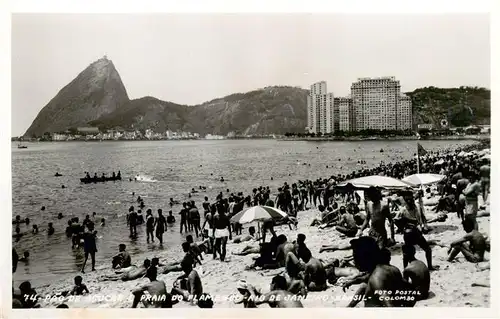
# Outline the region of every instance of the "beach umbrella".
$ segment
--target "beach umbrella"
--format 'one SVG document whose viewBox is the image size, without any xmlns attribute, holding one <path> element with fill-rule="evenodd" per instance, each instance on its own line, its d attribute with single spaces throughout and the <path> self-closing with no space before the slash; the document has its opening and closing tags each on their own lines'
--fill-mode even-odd
<svg viewBox="0 0 500 319">
<path fill-rule="evenodd" d="M 438 161 L 433 164 L 435 165 L 441 165 L 445 163 L 446 162 L 442 159 L 438 160 Z"/>
<path fill-rule="evenodd" d="M 481 156 L 481 160 L 491 160 L 491 155 L 489 154 L 484 155 L 482 158 Z"/>
<path fill-rule="evenodd" d="M 237 222 L 241 224 L 250 223 L 256 221 L 263 221 L 272 219 L 276 219 L 285 218 L 289 216 L 284 212 L 276 208 L 267 206 L 253 206 L 255 207 L 250 207 L 240 212 L 231 218 L 231 222 Z"/>
<path fill-rule="evenodd" d="M 433 184 L 441 181 L 447 177 L 444 175 L 436 174 L 422 173 L 420 174 L 414 174 L 404 178 L 403 179 L 402 181 L 416 186 L 423 185 Z"/>
<path fill-rule="evenodd" d="M 341 187 L 350 184 L 357 188 L 367 188 L 372 186 L 376 187 L 391 188 L 404 188 L 413 187 L 414 185 L 405 182 L 398 179 L 386 176 L 372 175 L 374 176 L 367 176 L 349 180 L 337 185 Z"/>
</svg>

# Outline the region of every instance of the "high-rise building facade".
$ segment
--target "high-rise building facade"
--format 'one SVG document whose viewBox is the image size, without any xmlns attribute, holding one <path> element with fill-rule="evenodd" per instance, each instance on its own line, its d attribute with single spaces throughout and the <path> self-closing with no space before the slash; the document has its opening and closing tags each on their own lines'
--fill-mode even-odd
<svg viewBox="0 0 500 319">
<path fill-rule="evenodd" d="M 339 107 L 336 108 L 339 110 L 339 131 L 351 131 L 355 130 L 355 114 L 351 97 L 336 97 L 335 100 L 335 105 Z"/>
<path fill-rule="evenodd" d="M 334 132 L 334 123 L 335 119 L 334 104 L 334 98 L 333 93 L 327 93 L 327 85 L 325 81 L 322 81 L 311 85 L 310 92 L 307 98 L 307 117 L 308 129 L 310 133 L 321 133 L 325 134 Z"/>
<path fill-rule="evenodd" d="M 398 121 L 397 119 L 401 93 L 400 86 L 400 82 L 393 77 L 382 77 L 380 78 L 361 78 L 351 86 L 351 91 L 352 101 L 356 116 L 355 125 L 356 130 L 372 129 L 375 130 L 398 130 Z"/>
<path fill-rule="evenodd" d="M 397 130 L 401 131 L 410 130 L 412 129 L 413 122 L 412 105 L 411 99 L 410 97 L 403 94 L 400 97 L 400 105 L 397 112 Z"/>
</svg>

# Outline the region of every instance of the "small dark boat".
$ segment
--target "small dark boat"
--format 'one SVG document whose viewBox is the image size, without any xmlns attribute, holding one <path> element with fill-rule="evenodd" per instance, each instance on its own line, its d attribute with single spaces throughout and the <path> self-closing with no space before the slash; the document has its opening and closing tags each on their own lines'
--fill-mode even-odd
<svg viewBox="0 0 500 319">
<path fill-rule="evenodd" d="M 121 176 L 119 177 L 110 177 L 86 178 L 80 178 L 80 181 L 85 184 L 103 182 L 113 181 L 117 181 L 121 180 Z"/>
<path fill-rule="evenodd" d="M 63 176 L 63 175 L 57 172 L 54 176 L 56 177 L 60 177 Z"/>
</svg>

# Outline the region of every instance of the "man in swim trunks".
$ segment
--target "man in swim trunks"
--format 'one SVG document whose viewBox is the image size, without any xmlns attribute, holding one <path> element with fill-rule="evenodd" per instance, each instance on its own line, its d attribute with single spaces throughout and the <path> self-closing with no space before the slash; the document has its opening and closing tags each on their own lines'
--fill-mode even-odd
<svg viewBox="0 0 500 319">
<path fill-rule="evenodd" d="M 180 232 L 182 235 L 183 230 L 183 228 L 186 233 L 188 230 L 188 224 L 187 226 L 188 220 L 188 212 L 187 205 L 185 202 L 181 205 L 183 205 L 183 207 L 179 213 L 181 217 L 180 226 Z"/>
<path fill-rule="evenodd" d="M 358 231 L 357 223 L 356 222 L 352 213 L 352 210 L 347 211 L 347 212 L 344 210 L 342 215 L 340 216 L 340 220 L 335 228 L 336 230 L 345 235 L 348 237 L 355 237 Z M 340 209 L 341 209 L 342 212 L 342 206 Z"/>
<path fill-rule="evenodd" d="M 230 219 L 227 216 L 222 210 L 217 213 L 219 214 L 214 216 L 214 229 L 215 245 L 215 249 L 219 254 L 221 261 L 224 261 L 226 256 L 226 249 L 227 241 L 232 239 Z"/>
<path fill-rule="evenodd" d="M 156 236 L 160 242 L 160 245 L 164 244 L 163 243 L 163 234 L 167 229 L 167 223 L 165 218 L 162 213 L 162 209 L 158 209 L 158 216 L 156 220 Z"/>
<path fill-rule="evenodd" d="M 398 222 L 403 231 L 403 237 L 406 245 L 413 246 L 417 245 L 425 251 L 427 263 L 429 270 L 435 270 L 440 268 L 432 265 L 432 249 L 423 235 L 419 227 L 422 227 L 422 224 L 418 210 L 419 209 L 415 204 L 414 198 L 412 193 L 409 191 L 403 193 L 404 203 L 400 209 L 400 214 L 398 220 Z M 410 263 L 406 259 L 403 253 L 403 266 L 406 267 Z"/>
<path fill-rule="evenodd" d="M 176 222 L 174 215 L 173 217 L 173 213 L 171 209 L 168 213 L 168 215 L 166 219 L 167 223 L 167 224 L 171 224 L 175 223 L 175 220 Z"/>
<path fill-rule="evenodd" d="M 471 172 L 469 175 L 469 179 L 470 183 L 467 186 L 462 192 L 465 197 L 465 201 L 466 205 L 465 206 L 464 219 L 469 219 L 473 221 L 474 225 L 474 229 L 478 230 L 478 225 L 476 220 L 479 207 L 478 206 L 478 197 L 481 192 L 481 186 L 479 182 L 475 173 Z"/>
<path fill-rule="evenodd" d="M 327 288 L 326 277 L 326 273 L 322 263 L 317 259 L 313 257 L 309 249 L 302 250 L 300 258 L 305 262 L 305 271 L 304 282 L 309 291 L 322 291 Z"/>
<path fill-rule="evenodd" d="M 462 223 L 464 229 L 466 233 L 463 237 L 459 239 L 452 242 L 448 251 L 448 261 L 452 261 L 461 251 L 467 261 L 474 263 L 480 262 L 484 260 L 484 255 L 486 248 L 486 241 L 484 237 L 478 230 L 474 228 L 474 221 L 470 219 L 465 219 Z"/>
<path fill-rule="evenodd" d="M 155 219 L 152 213 L 151 209 L 148 209 L 146 213 L 146 226 L 147 238 L 147 242 L 148 244 L 151 237 L 151 240 L 154 244 L 154 235 L 155 223 Z"/>
<path fill-rule="evenodd" d="M 416 251 L 414 246 L 410 245 L 403 245 L 402 249 L 404 257 L 408 263 L 403 272 L 403 277 L 406 281 L 410 282 L 413 287 L 418 293 L 416 300 L 424 300 L 428 298 L 429 289 L 430 285 L 430 274 L 429 270 L 425 264 L 421 261 L 415 258 Z"/>
<path fill-rule="evenodd" d="M 481 181 L 482 193 L 483 201 L 486 203 L 490 190 L 490 166 L 486 163 L 480 167 L 480 173 Z"/>
<path fill-rule="evenodd" d="M 88 231 L 87 231 L 83 234 L 84 244 L 84 250 L 85 258 L 83 263 L 81 272 L 84 273 L 85 266 L 88 259 L 89 255 L 91 256 L 92 270 L 93 271 L 95 271 L 95 253 L 97 252 L 96 241 L 96 235 L 97 231 L 94 231 L 94 225 L 95 224 L 91 223 L 87 225 Z"/>
<path fill-rule="evenodd" d="M 394 226 L 388 203 L 386 200 L 382 200 L 382 196 L 379 190 L 372 186 L 365 193 L 365 197 L 368 201 L 366 207 L 366 219 L 358 232 L 356 236 L 361 236 L 363 231 L 368 225 L 370 222 L 370 229 L 369 236 L 375 238 L 380 249 L 389 246 L 387 239 L 387 232 L 385 227 L 386 219 L 389 220 L 391 235 L 391 244 L 395 243 L 394 236 Z"/>
<path fill-rule="evenodd" d="M 163 281 L 157 280 L 157 271 L 156 267 L 150 267 L 147 271 L 146 276 L 150 281 L 149 283 L 136 290 L 133 291 L 134 299 L 132 306 L 132 308 L 136 308 L 141 300 L 146 308 L 172 308 L 172 305 L 177 302 L 172 300 L 172 294 L 167 293 L 165 284 Z M 149 298 L 144 298 L 143 296 L 146 291 L 149 293 Z"/>
<path fill-rule="evenodd" d="M 129 213 L 127 216 L 127 224 L 129 225 L 130 233 L 130 237 L 133 238 L 137 236 L 137 214 L 135 211 L 133 206 L 132 205 L 129 209 Z"/>
</svg>

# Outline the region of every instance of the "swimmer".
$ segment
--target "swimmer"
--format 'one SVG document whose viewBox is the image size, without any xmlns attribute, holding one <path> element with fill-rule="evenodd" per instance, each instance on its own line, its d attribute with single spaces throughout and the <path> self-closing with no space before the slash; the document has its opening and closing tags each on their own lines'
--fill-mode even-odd
<svg viewBox="0 0 500 319">
<path fill-rule="evenodd" d="M 23 255 L 23 257 L 19 258 L 19 262 L 20 261 L 27 263 L 29 262 L 29 257 L 30 255 L 28 251 L 25 251 Z"/>
<path fill-rule="evenodd" d="M 34 234 L 38 234 L 39 230 L 37 225 L 35 223 L 33 226 L 32 233 Z"/>
<path fill-rule="evenodd" d="M 62 213 L 58 213 L 58 214 L 57 218 L 60 219 L 62 219 L 64 217 Z"/>
<path fill-rule="evenodd" d="M 55 230 L 53 227 L 53 223 L 51 222 L 49 223 L 48 224 L 48 228 L 47 233 L 49 236 L 54 234 Z"/>
</svg>

